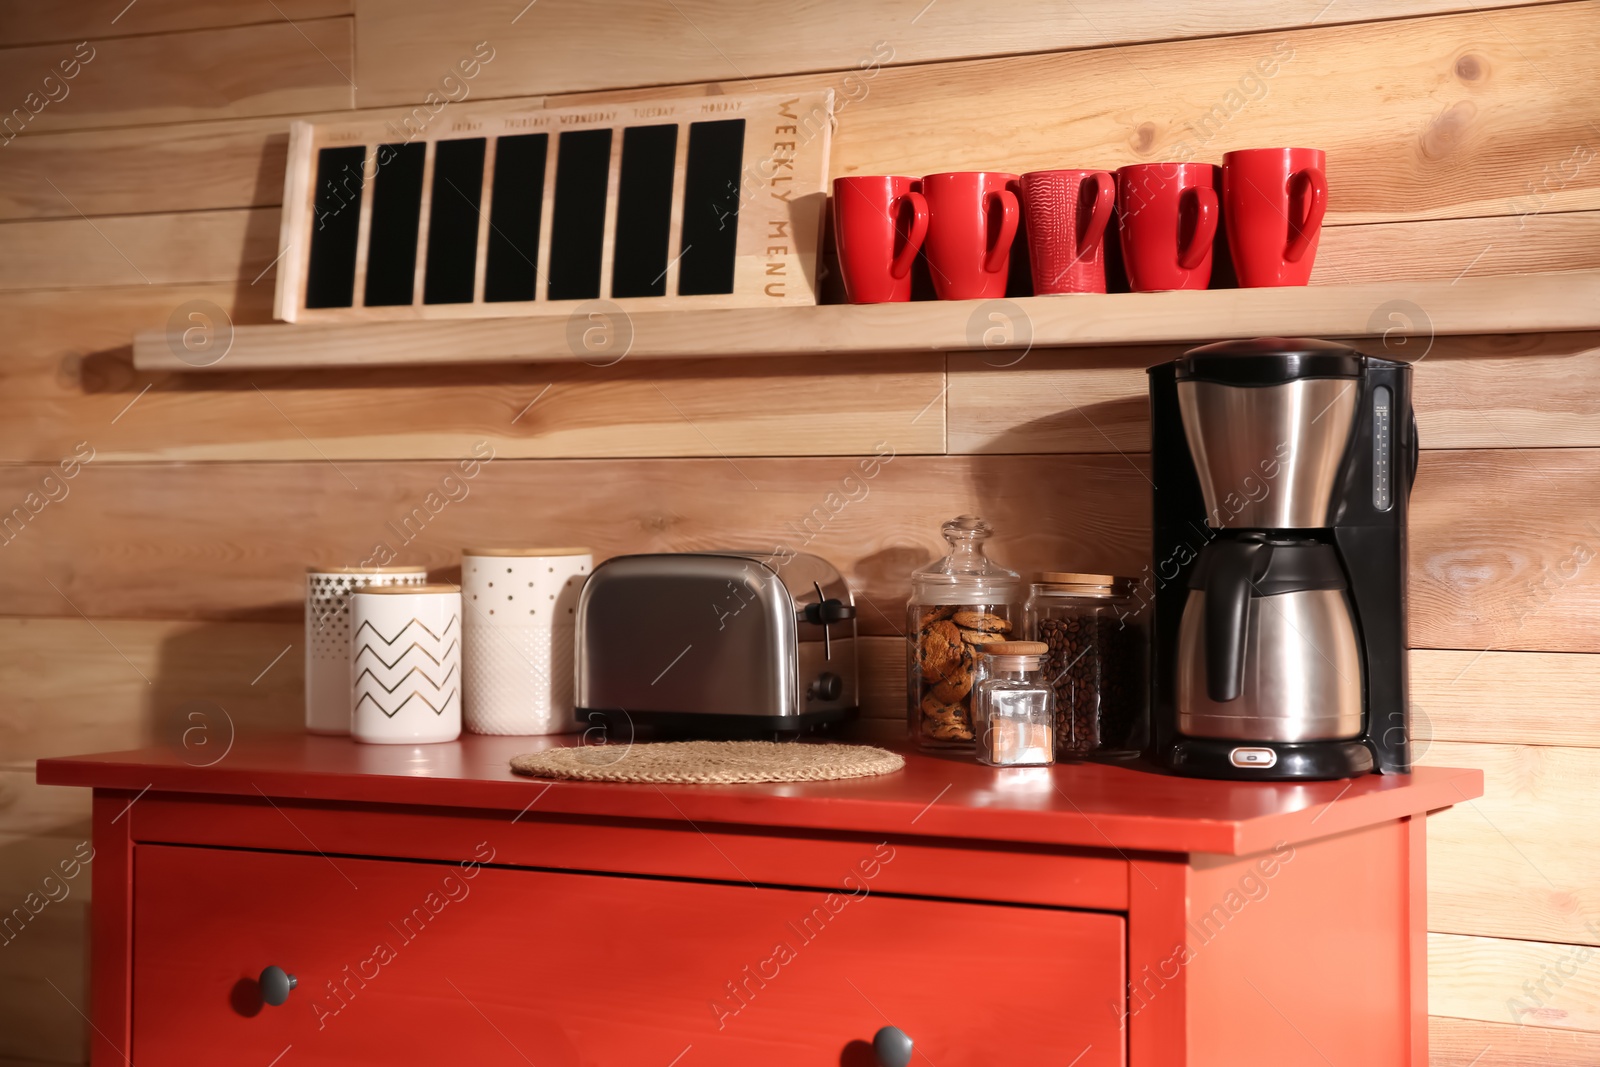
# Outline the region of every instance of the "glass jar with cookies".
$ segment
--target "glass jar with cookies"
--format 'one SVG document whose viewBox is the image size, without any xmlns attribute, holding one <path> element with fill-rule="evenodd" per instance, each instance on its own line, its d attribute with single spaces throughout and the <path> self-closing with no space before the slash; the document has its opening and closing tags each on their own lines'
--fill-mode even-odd
<svg viewBox="0 0 1600 1067">
<path fill-rule="evenodd" d="M 971 751 L 974 747 L 972 696 L 982 668 L 978 648 L 985 644 L 1007 640 L 1021 620 L 1021 576 L 986 557 L 983 544 L 993 533 L 992 526 L 976 516 L 961 516 L 944 523 L 940 530 L 951 548 L 948 554 L 911 575 L 912 590 L 908 606 L 908 723 L 911 739 L 924 749 Z"/>
</svg>

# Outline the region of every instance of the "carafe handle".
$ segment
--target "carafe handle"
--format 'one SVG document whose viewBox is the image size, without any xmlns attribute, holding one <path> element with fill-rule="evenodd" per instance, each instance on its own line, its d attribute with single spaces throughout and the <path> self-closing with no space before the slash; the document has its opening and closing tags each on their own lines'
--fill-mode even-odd
<svg viewBox="0 0 1600 1067">
<path fill-rule="evenodd" d="M 1233 701 L 1241 695 L 1246 647 L 1245 643 L 1255 555 L 1263 547 L 1257 543 L 1218 541 L 1209 546 L 1210 559 L 1205 587 L 1205 649 L 1207 694 L 1211 701 L 1221 703 Z"/>
</svg>

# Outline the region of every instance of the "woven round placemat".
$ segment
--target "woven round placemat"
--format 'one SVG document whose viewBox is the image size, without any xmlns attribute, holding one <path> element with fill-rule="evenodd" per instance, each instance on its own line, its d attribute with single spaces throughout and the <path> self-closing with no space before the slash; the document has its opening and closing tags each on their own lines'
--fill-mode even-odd
<svg viewBox="0 0 1600 1067">
<path fill-rule="evenodd" d="M 905 760 L 900 755 L 876 747 L 844 744 L 781 743 L 766 741 L 689 741 L 559 748 L 512 757 L 511 769 L 524 775 L 574 780 L 674 784 L 729 784 L 833 780 L 880 775 L 902 769 Z"/>
</svg>

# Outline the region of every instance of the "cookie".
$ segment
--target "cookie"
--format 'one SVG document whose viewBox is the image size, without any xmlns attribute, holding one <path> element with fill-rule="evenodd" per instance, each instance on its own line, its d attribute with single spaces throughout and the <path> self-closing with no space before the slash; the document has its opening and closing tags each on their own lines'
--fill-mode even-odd
<svg viewBox="0 0 1600 1067">
<path fill-rule="evenodd" d="M 953 704 L 965 700 L 975 683 L 975 671 L 964 670 L 953 672 L 934 684 L 930 690 L 930 696 L 949 704 Z"/>
<path fill-rule="evenodd" d="M 932 623 L 921 631 L 918 643 L 918 664 L 925 678 L 942 679 L 959 668 L 966 653 L 961 640 L 961 630 L 950 621 L 940 620 Z"/>
<path fill-rule="evenodd" d="M 1008 639 L 1004 633 L 988 631 L 970 630 L 962 629 L 960 633 L 960 639 L 964 642 L 971 645 L 979 645 L 1002 642 Z"/>
<path fill-rule="evenodd" d="M 925 721 L 924 726 L 930 736 L 942 740 L 970 740 L 972 736 L 963 705 L 943 701 L 931 692 L 921 700 L 920 707 Z"/>
<path fill-rule="evenodd" d="M 956 605 L 935 606 L 922 614 L 918 624 L 919 630 L 924 629 L 935 622 L 949 619 L 956 611 Z"/>
<path fill-rule="evenodd" d="M 952 620 L 957 626 L 971 630 L 1001 633 L 1008 633 L 1012 628 L 1011 623 L 997 615 L 991 613 L 975 611 L 961 611 L 953 613 Z"/>
</svg>

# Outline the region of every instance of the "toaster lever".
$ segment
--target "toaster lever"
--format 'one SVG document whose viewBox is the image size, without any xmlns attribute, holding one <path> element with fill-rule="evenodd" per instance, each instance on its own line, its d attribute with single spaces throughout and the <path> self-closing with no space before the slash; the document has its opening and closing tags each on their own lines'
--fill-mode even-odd
<svg viewBox="0 0 1600 1067">
<path fill-rule="evenodd" d="M 836 598 L 826 598 L 819 583 L 813 583 L 818 598 L 817 603 L 804 605 L 803 616 L 806 622 L 823 626 L 824 630 L 824 648 L 825 660 L 831 661 L 831 634 L 829 628 L 831 624 L 853 619 L 856 613 L 855 607 Z"/>
</svg>

